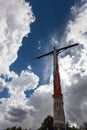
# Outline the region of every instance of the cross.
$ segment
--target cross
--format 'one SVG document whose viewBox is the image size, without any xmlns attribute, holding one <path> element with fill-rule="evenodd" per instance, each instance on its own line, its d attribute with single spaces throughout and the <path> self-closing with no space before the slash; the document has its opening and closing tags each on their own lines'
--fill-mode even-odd
<svg viewBox="0 0 87 130">
<path fill-rule="evenodd" d="M 53 55 L 54 69 L 53 73 L 54 71 L 54 95 L 62 95 L 61 92 L 60 80 L 59 73 L 58 61 L 58 57 L 57 57 L 59 53 L 67 49 L 78 45 L 78 43 L 75 44 L 71 44 L 73 45 L 66 46 L 62 48 L 56 49 L 54 46 L 54 50 L 42 55 L 37 57 L 37 59 L 39 59 L 46 56 L 51 55 Z"/>
</svg>

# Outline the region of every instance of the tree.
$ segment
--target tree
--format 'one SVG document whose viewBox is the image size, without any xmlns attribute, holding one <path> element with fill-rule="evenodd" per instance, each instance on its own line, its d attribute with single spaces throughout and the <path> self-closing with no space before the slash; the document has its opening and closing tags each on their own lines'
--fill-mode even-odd
<svg viewBox="0 0 87 130">
<path fill-rule="evenodd" d="M 16 126 L 14 126 L 10 129 L 12 130 L 16 130 Z"/>
<path fill-rule="evenodd" d="M 68 121 L 66 124 L 66 130 L 80 130 L 78 128 L 74 126 L 70 126 L 70 123 Z"/>
<path fill-rule="evenodd" d="M 15 130 L 24 130 L 20 127 Z"/>
<path fill-rule="evenodd" d="M 37 130 L 53 130 L 53 117 L 49 115 L 49 116 L 46 117 L 41 125 L 41 127 Z"/>
<path fill-rule="evenodd" d="M 9 127 L 5 129 L 3 130 L 11 130 Z"/>
<path fill-rule="evenodd" d="M 15 127 L 17 126 L 14 126 L 10 128 L 9 127 L 3 130 L 28 130 L 26 129 L 22 129 L 21 127 L 17 128 Z"/>
</svg>

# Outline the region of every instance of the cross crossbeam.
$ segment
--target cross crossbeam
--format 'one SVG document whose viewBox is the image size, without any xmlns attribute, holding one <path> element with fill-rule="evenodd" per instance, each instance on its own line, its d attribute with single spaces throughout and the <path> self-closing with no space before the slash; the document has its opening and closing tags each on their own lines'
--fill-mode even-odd
<svg viewBox="0 0 87 130">
<path fill-rule="evenodd" d="M 73 47 L 78 45 L 78 43 L 74 44 L 61 48 L 57 49 L 56 50 L 56 51 L 58 54 L 63 50 Z M 47 53 L 37 57 L 36 59 L 40 59 L 41 58 L 51 54 L 54 54 L 54 51 L 51 51 Z M 55 48 L 54 49 L 55 51 Z"/>
</svg>

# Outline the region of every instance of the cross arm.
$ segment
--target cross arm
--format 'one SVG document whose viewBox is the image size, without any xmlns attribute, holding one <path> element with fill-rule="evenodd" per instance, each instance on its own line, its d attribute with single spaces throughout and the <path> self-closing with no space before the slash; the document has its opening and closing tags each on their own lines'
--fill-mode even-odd
<svg viewBox="0 0 87 130">
<path fill-rule="evenodd" d="M 49 52 L 38 57 L 35 58 L 38 59 L 51 54 L 54 52 L 52 51 L 50 52 Z"/>
<path fill-rule="evenodd" d="M 73 44 L 62 48 L 56 50 L 58 53 L 63 50 L 73 47 L 79 45 L 79 43 L 75 43 L 77 44 Z"/>
</svg>

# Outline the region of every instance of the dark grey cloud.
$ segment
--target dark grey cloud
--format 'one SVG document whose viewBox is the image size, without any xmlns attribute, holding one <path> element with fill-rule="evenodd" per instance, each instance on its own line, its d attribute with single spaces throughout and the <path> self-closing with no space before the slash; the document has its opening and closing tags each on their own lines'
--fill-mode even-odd
<svg viewBox="0 0 87 130">
<path fill-rule="evenodd" d="M 10 121 L 13 122 L 21 122 L 25 119 L 26 119 L 28 113 L 27 110 L 25 110 L 21 108 L 14 108 L 12 106 L 8 112 L 8 114 L 5 119 Z"/>
<path fill-rule="evenodd" d="M 64 102 L 65 106 L 66 118 L 73 123 L 77 123 L 77 125 L 79 125 L 86 121 L 87 121 L 87 115 L 86 117 L 87 113 L 87 76 L 74 75 L 72 79 L 72 83 L 70 87 L 68 87 L 68 89 L 66 91 L 64 96 L 65 96 Z M 73 81 L 76 80 L 77 80 L 77 82 Z"/>
</svg>

